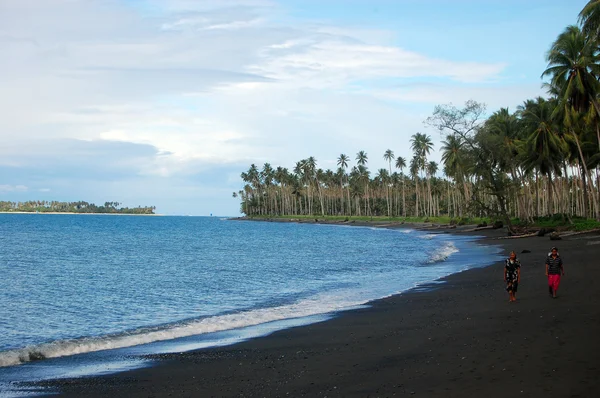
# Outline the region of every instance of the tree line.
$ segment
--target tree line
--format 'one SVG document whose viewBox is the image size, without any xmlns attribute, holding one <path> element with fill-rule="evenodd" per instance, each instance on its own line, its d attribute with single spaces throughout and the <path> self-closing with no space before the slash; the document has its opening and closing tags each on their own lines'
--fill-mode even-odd
<svg viewBox="0 0 600 398">
<path fill-rule="evenodd" d="M 265 163 L 260 169 L 254 164 L 241 175 L 245 187 L 232 195 L 241 199 L 241 211 L 248 216 L 286 215 L 424 217 L 446 215 L 451 217 L 482 216 L 502 219 L 510 229 L 512 217 L 529 223 L 541 216 L 560 215 L 567 223 L 574 217 L 600 219 L 600 0 L 591 0 L 579 14 L 579 24 L 567 27 L 552 44 L 546 56 L 548 67 L 541 73 L 548 96 L 525 100 L 513 113 L 505 107 L 486 116 L 486 105 L 472 100 L 457 108 L 451 104 L 436 106 L 431 116 L 424 121 L 426 125 L 437 130 L 445 137 L 440 148 L 442 164 L 430 160 L 433 145 L 430 135 L 414 133 L 410 140 L 412 158 L 397 157 L 390 148 L 381 154 L 389 166 L 372 172 L 368 168 L 368 154 L 362 150 L 354 156 L 355 165 L 347 154 L 339 154 L 336 170 L 324 170 L 318 167 L 314 156 L 298 161 L 292 170 Z"/>
<path fill-rule="evenodd" d="M 71 202 L 49 201 L 30 201 L 20 202 L 0 201 L 0 211 L 5 212 L 32 212 L 47 213 L 51 212 L 66 213 L 92 213 L 103 214 L 109 213 L 120 214 L 155 214 L 156 206 L 140 206 L 132 208 L 126 207 L 120 207 L 122 203 L 116 202 L 105 202 L 103 206 L 98 206 L 93 203 L 89 203 L 84 201 Z"/>
</svg>

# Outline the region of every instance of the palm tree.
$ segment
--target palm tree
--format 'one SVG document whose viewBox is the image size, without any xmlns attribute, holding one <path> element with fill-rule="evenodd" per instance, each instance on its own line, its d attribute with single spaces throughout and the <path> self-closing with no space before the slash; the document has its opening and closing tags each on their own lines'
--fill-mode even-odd
<svg viewBox="0 0 600 398">
<path fill-rule="evenodd" d="M 425 134 L 421 133 L 415 133 L 411 138 L 411 149 L 419 156 L 424 158 L 428 155 L 433 148 L 433 144 L 431 140 L 431 137 Z"/>
<path fill-rule="evenodd" d="M 387 149 L 384 154 L 383 158 L 389 162 L 389 175 L 393 174 L 392 173 L 392 169 L 391 164 L 392 162 L 395 158 L 394 153 L 391 149 Z"/>
<path fill-rule="evenodd" d="M 564 104 L 569 104 L 579 112 L 585 114 L 592 105 L 596 112 L 600 113 L 596 98 L 600 90 L 600 84 L 597 79 L 600 74 L 600 64 L 599 49 L 596 41 L 588 38 L 579 27 L 573 25 L 566 28 L 553 44 L 547 55 L 548 66 L 541 77 L 551 77 L 550 86 L 559 89 L 559 99 Z"/>
<path fill-rule="evenodd" d="M 582 119 L 593 120 L 599 120 L 593 114 L 600 115 L 600 109 L 596 99 L 600 91 L 600 83 L 597 79 L 600 74 L 600 60 L 598 44 L 583 33 L 578 26 L 569 26 L 559 36 L 547 54 L 548 66 L 541 77 L 551 77 L 550 85 L 559 89 L 559 95 L 558 99 L 560 106 L 555 110 L 555 114 L 562 112 L 565 124 L 576 143 L 585 176 L 591 184 L 592 180 L 587 164 L 588 159 L 583 154 L 581 139 L 585 130 L 582 126 Z M 596 190 L 592 189 L 592 196 L 596 213 L 596 219 L 600 221 L 600 209 L 598 205 L 598 195 Z M 600 142 L 600 131 L 597 124 L 597 134 Z"/>
<path fill-rule="evenodd" d="M 415 217 L 419 217 L 419 184 L 418 184 L 420 165 L 420 158 L 415 154 L 411 160 L 409 169 L 410 173 L 414 180 L 415 184 Z"/>
<path fill-rule="evenodd" d="M 464 143 L 461 137 L 456 134 L 449 134 L 443 142 L 442 140 L 442 154 L 441 159 L 444 164 L 446 175 L 453 178 L 459 192 L 462 191 L 464 203 L 468 203 L 470 196 L 470 191 L 467 182 L 467 166 L 466 153 L 464 147 Z M 462 216 L 463 207 L 459 205 L 458 210 L 459 216 Z M 458 188 L 462 185 L 462 189 Z"/>
<path fill-rule="evenodd" d="M 261 185 L 260 172 L 255 164 L 252 164 L 247 172 L 240 174 L 243 180 L 249 188 L 246 197 L 251 199 L 253 203 L 255 200 L 259 212 L 261 212 L 261 203 L 260 199 Z"/>
<path fill-rule="evenodd" d="M 363 165 L 359 165 L 356 167 L 357 171 L 357 178 L 360 183 L 365 187 L 364 193 L 365 197 L 365 215 L 369 215 L 370 209 L 369 196 L 368 189 L 370 181 L 370 173 L 368 169 Z"/>
<path fill-rule="evenodd" d="M 347 169 L 348 167 L 349 157 L 346 155 L 342 153 L 338 158 L 337 163 L 338 166 L 343 169 Z"/>
<path fill-rule="evenodd" d="M 346 155 L 342 153 L 338 158 L 337 163 L 337 164 L 344 173 L 345 176 L 346 174 L 346 181 L 348 178 L 345 171 L 346 171 L 349 165 L 348 161 L 349 163 L 350 158 Z M 350 187 L 348 183 L 347 187 L 348 199 L 349 215 L 351 215 Z M 342 193 L 341 200 L 341 208 L 342 215 L 344 212 L 343 206 L 344 198 L 343 200 L 343 195 Z M 343 179 L 342 181 L 341 179 L 340 184 L 343 190 Z"/>
<path fill-rule="evenodd" d="M 274 175 L 274 180 L 279 186 L 279 203 L 276 202 L 279 207 L 280 211 L 279 211 L 281 215 L 287 214 L 285 203 L 285 199 L 284 186 L 287 181 L 289 172 L 286 168 L 280 166 L 275 169 Z"/>
<path fill-rule="evenodd" d="M 427 173 L 431 176 L 435 176 L 435 175 L 437 172 L 439 167 L 437 162 L 433 161 L 430 161 L 427 165 Z"/>
<path fill-rule="evenodd" d="M 356 158 L 358 166 L 365 167 L 368 162 L 367 152 L 361 150 L 357 153 Z M 365 192 L 366 206 L 365 215 L 367 215 L 370 210 L 369 195 L 368 188 L 369 182 L 369 178 L 367 177 L 368 178 L 363 178 L 365 186 Z M 363 174 L 365 173 L 360 173 Z"/>
<path fill-rule="evenodd" d="M 325 216 L 324 196 L 323 191 L 322 183 L 325 179 L 326 181 L 326 176 L 325 172 L 321 169 L 320 168 L 316 170 L 315 175 L 315 181 L 318 189 L 319 199 L 321 210 L 321 216 Z M 315 158 L 310 157 L 308 161 Z M 315 162 L 316 164 L 316 159 Z"/>
<path fill-rule="evenodd" d="M 310 207 L 309 205 L 310 201 L 310 193 L 308 177 L 305 173 L 306 169 L 306 160 L 303 160 L 296 162 L 293 171 L 296 177 L 296 182 L 294 191 L 296 198 L 298 201 L 300 214 L 308 215 Z M 306 196 L 303 202 L 303 196 L 298 193 L 302 191 L 306 185 Z"/>
<path fill-rule="evenodd" d="M 433 144 L 430 136 L 422 133 L 415 133 L 411 138 L 411 147 L 418 161 L 419 170 L 425 170 L 427 161 L 427 155 L 429 155 L 433 147 Z M 427 184 L 429 201 L 426 212 L 429 217 L 431 207 L 431 190 L 429 178 L 428 179 L 426 175 L 426 182 Z"/>
<path fill-rule="evenodd" d="M 399 156 L 399 157 L 396 158 L 396 165 L 395 163 L 396 168 L 400 169 L 401 173 L 402 183 L 402 191 L 403 211 L 403 217 L 406 217 L 406 211 L 405 190 L 405 179 L 403 174 L 403 170 L 406 166 L 406 162 L 405 158 Z"/>
<path fill-rule="evenodd" d="M 430 181 L 434 178 L 438 170 L 438 166 L 437 162 L 433 161 L 431 161 L 427 164 L 426 169 L 426 173 L 428 176 L 429 186 L 429 190 L 431 214 L 435 214 L 435 200 L 433 199 Z"/>
<path fill-rule="evenodd" d="M 367 154 L 365 151 L 359 151 L 356 156 L 357 164 L 363 166 L 364 166 L 368 163 L 368 159 Z"/>
<path fill-rule="evenodd" d="M 319 201 L 321 209 L 321 213 L 324 217 L 324 205 L 322 192 L 321 187 L 318 176 L 317 169 L 317 160 L 312 156 L 304 160 L 304 173 L 307 179 L 308 183 L 309 192 L 310 192 L 310 188 L 313 181 L 314 180 L 319 197 Z M 309 196 L 309 214 L 313 214 L 312 207 L 312 200 Z"/>
<path fill-rule="evenodd" d="M 442 154 L 441 158 L 444 164 L 448 169 L 451 176 L 458 180 L 462 171 L 462 143 L 460 137 L 451 134 L 446 136 L 446 139 L 442 143 Z"/>
<path fill-rule="evenodd" d="M 389 218 L 391 215 L 391 202 L 389 198 L 389 183 L 390 175 L 389 175 L 387 170 L 383 168 L 378 170 L 378 174 L 376 175 L 376 179 L 378 179 L 381 183 L 381 185 L 385 186 L 386 194 L 386 205 L 388 216 Z"/>
<path fill-rule="evenodd" d="M 555 108 L 555 104 L 540 97 L 533 101 L 527 101 L 524 105 L 519 108 L 522 116 L 522 123 L 527 133 L 527 137 L 522 151 L 523 155 L 522 163 L 526 170 L 531 170 L 535 169 L 548 178 L 548 185 L 550 198 L 552 201 L 552 191 L 554 187 L 552 180 L 552 173 L 560 177 L 560 175 L 566 149 L 564 143 L 557 133 L 558 129 L 555 122 L 552 117 Z M 551 206 L 550 213 L 553 213 Z"/>
<path fill-rule="evenodd" d="M 274 177 L 274 173 L 273 169 L 269 163 L 265 163 L 261 172 L 261 178 L 264 184 L 265 190 L 265 212 L 268 214 L 272 214 L 273 209 L 272 196 L 273 196 L 271 191 Z"/>
<path fill-rule="evenodd" d="M 393 160 L 395 160 L 394 152 L 390 149 L 387 149 L 384 154 L 383 158 L 388 161 L 389 165 L 389 172 L 388 176 L 392 176 L 392 167 L 391 165 Z M 387 201 L 389 201 L 388 206 L 388 215 L 391 216 L 391 198 Z M 388 186 L 388 190 L 389 192 L 389 188 Z"/>
<path fill-rule="evenodd" d="M 582 10 L 579 14 L 579 22 L 582 26 L 582 29 L 585 35 L 596 40 L 597 40 L 600 35 L 600 0 L 590 0 Z"/>
<path fill-rule="evenodd" d="M 498 111 L 493 113 L 489 118 L 485 124 L 489 134 L 496 144 L 494 151 L 494 156 L 500 168 L 507 171 L 511 176 L 513 181 L 518 181 L 517 173 L 518 162 L 517 159 L 518 151 L 517 147 L 520 143 L 522 129 L 521 122 L 517 114 L 512 114 L 508 108 L 502 108 Z M 512 196 L 517 204 L 517 215 L 520 219 L 525 211 L 524 197 L 518 190 L 508 189 L 507 192 L 508 196 Z"/>
</svg>

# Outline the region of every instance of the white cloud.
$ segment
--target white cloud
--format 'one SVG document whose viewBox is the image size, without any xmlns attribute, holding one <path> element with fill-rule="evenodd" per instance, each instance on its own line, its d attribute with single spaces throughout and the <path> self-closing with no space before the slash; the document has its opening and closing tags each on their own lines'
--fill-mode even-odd
<svg viewBox="0 0 600 398">
<path fill-rule="evenodd" d="M 374 78 L 406 78 L 425 77 L 448 78 L 463 82 L 478 82 L 493 79 L 504 69 L 504 65 L 470 63 L 466 62 L 454 62 L 430 58 L 417 53 L 390 46 L 369 45 L 344 38 L 331 39 L 318 36 L 309 41 L 287 41 L 273 45 L 263 51 L 261 63 L 250 68 L 253 72 L 280 80 L 297 82 L 296 86 L 317 88 L 327 86 L 341 87 L 354 81 L 362 81 Z"/>
<path fill-rule="evenodd" d="M 0 185 L 0 192 L 6 193 L 9 192 L 24 192 L 28 191 L 28 187 L 23 185 Z"/>
<path fill-rule="evenodd" d="M 288 166 L 303 157 L 314 155 L 325 165 L 333 166 L 338 152 L 354 153 L 363 149 L 371 154 L 374 169 L 382 161 L 377 153 L 393 146 L 400 151 L 409 135 L 422 128 L 421 122 L 437 102 L 460 102 L 469 98 L 512 102 L 515 96 L 495 86 L 506 65 L 498 63 L 455 62 L 393 46 L 393 33 L 383 30 L 298 22 L 286 27 L 285 10 L 273 1 L 247 0 L 148 0 L 149 10 L 139 9 L 116 2 L 94 2 L 86 0 L 7 0 L 0 2 L 0 51 L 4 55 L 0 68 L 0 141 L 0 166 L 23 170 L 85 170 L 102 170 L 112 178 L 185 178 L 222 165 L 274 162 Z M 414 81 L 441 80 L 440 87 L 417 83 L 411 88 L 380 87 L 391 81 Z M 222 181 L 232 185 L 230 169 Z"/>
<path fill-rule="evenodd" d="M 516 106 L 526 99 L 546 95 L 545 91 L 540 84 L 507 85 L 499 87 L 484 84 L 478 85 L 466 85 L 462 86 L 450 83 L 435 83 L 431 84 L 421 83 L 395 86 L 382 89 L 365 88 L 362 92 L 384 100 L 395 101 L 402 103 L 439 104 L 453 103 L 461 104 L 471 99 L 486 103 L 491 110 L 502 107 L 509 107 L 514 111 Z"/>
</svg>

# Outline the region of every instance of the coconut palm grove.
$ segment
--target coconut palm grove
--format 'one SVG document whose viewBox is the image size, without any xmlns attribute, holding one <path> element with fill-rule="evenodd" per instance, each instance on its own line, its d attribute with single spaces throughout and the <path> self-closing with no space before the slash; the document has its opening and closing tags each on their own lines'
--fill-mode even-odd
<svg viewBox="0 0 600 398">
<path fill-rule="evenodd" d="M 299 160 L 291 170 L 266 163 L 260 168 L 253 164 L 241 176 L 245 187 L 232 195 L 241 198 L 241 211 L 248 216 L 320 216 L 449 217 L 455 219 L 470 217 L 487 217 L 505 222 L 509 227 L 515 219 L 530 224 L 541 217 L 552 217 L 571 224 L 574 219 L 594 219 L 600 222 L 600 0 L 592 0 L 580 12 L 577 25 L 567 26 L 547 51 L 547 69 L 541 72 L 542 83 L 547 90 L 547 97 L 527 99 L 513 112 L 503 108 L 489 113 L 485 104 L 471 100 L 460 106 L 438 105 L 424 123 L 442 134 L 445 139 L 437 150 L 441 152 L 441 164 L 430 160 L 434 147 L 430 135 L 415 132 L 410 139 L 412 158 L 396 157 L 392 149 L 382 149 L 381 153 L 339 154 L 336 170 L 322 170 L 314 157 Z M 367 167 L 371 156 L 383 157 L 389 167 L 373 171 Z"/>
</svg>

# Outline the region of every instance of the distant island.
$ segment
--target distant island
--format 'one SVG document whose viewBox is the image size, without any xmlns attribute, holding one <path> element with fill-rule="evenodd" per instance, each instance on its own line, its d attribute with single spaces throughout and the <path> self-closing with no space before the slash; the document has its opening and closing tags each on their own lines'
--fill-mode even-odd
<svg viewBox="0 0 600 398">
<path fill-rule="evenodd" d="M 121 203 L 117 202 L 105 202 L 103 206 L 97 206 L 96 204 L 83 201 L 72 202 L 46 201 L 32 201 L 20 202 L 0 201 L 0 212 L 12 212 L 41 213 L 67 213 L 90 214 L 155 214 L 156 206 L 140 206 L 132 208 L 126 207 L 120 207 Z"/>
</svg>

